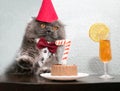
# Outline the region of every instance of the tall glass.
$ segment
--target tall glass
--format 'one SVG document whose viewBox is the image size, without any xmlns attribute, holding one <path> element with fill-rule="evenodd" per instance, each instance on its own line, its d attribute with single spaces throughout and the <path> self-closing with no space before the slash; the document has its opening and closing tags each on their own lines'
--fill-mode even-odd
<svg viewBox="0 0 120 91">
<path fill-rule="evenodd" d="M 105 35 L 103 38 L 103 35 L 100 35 L 99 48 L 99 55 L 100 59 L 104 64 L 104 75 L 100 76 L 100 78 L 108 79 L 109 78 L 114 78 L 108 74 L 108 63 L 111 61 L 112 57 L 111 49 L 110 40 L 110 36 L 109 34 L 106 38 Z"/>
</svg>

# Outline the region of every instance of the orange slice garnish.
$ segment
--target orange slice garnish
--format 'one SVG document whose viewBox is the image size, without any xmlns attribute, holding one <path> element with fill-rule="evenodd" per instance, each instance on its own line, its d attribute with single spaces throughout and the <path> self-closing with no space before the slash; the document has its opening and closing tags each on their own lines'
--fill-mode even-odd
<svg viewBox="0 0 120 91">
<path fill-rule="evenodd" d="M 98 37 L 102 35 L 103 40 L 108 34 L 109 32 L 109 29 L 105 24 L 101 23 L 96 23 L 92 25 L 89 30 L 89 36 L 93 41 L 98 42 L 99 42 L 99 40 L 100 38 Z"/>
</svg>

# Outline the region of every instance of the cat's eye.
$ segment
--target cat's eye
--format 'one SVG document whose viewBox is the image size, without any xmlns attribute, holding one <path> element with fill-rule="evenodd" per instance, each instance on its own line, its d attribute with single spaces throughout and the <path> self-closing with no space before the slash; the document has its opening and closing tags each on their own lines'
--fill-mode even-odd
<svg viewBox="0 0 120 91">
<path fill-rule="evenodd" d="M 51 28 L 55 31 L 59 29 L 59 27 L 58 26 L 54 26 Z"/>
<path fill-rule="evenodd" d="M 46 26 L 43 22 L 40 26 L 42 29 L 46 27 Z"/>
</svg>

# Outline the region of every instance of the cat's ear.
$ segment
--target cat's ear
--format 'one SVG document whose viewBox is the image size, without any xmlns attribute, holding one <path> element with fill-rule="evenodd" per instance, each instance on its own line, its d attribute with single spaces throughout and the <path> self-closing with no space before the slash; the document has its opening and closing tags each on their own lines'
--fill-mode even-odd
<svg viewBox="0 0 120 91">
<path fill-rule="evenodd" d="M 37 17 L 30 17 L 28 21 L 29 24 L 29 22 L 34 20 L 35 22 L 36 18 Z"/>
<path fill-rule="evenodd" d="M 40 21 L 36 20 L 36 17 L 31 17 L 32 20 L 38 22 Z"/>
<path fill-rule="evenodd" d="M 37 18 L 32 16 L 31 19 L 33 20 L 37 20 L 35 19 Z"/>
</svg>

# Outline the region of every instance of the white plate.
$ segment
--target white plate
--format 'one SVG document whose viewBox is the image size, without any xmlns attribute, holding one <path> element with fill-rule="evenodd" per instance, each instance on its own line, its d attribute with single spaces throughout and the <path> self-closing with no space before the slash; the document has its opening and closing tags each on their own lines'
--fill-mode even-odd
<svg viewBox="0 0 120 91">
<path fill-rule="evenodd" d="M 76 76 L 52 76 L 51 73 L 44 73 L 40 74 L 40 76 L 50 80 L 58 80 L 65 81 L 76 80 L 83 77 L 89 76 L 89 74 L 85 73 L 78 73 L 78 75 Z"/>
</svg>

